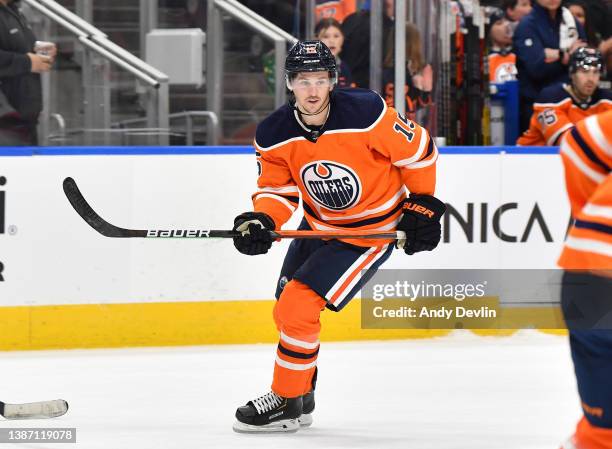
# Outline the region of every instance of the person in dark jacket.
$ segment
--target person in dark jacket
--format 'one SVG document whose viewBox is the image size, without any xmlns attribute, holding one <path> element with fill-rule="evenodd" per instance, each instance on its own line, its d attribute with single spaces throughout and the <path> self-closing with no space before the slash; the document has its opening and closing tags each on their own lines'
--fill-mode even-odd
<svg viewBox="0 0 612 449">
<path fill-rule="evenodd" d="M 555 84 L 563 82 L 569 82 L 568 71 L 568 65 L 570 54 L 578 48 L 587 45 L 585 32 L 583 28 L 567 9 L 561 7 L 561 0 L 535 0 L 531 13 L 523 18 L 516 29 L 513 40 L 517 61 L 520 95 L 520 101 L 521 133 L 529 127 L 529 121 L 533 112 L 533 102 L 543 88 Z"/>
<path fill-rule="evenodd" d="M 49 71 L 53 62 L 56 52 L 55 46 L 47 43 L 46 48 L 35 49 L 36 39 L 31 28 L 17 6 L 18 1 L 12 0 L 0 0 L 0 145 L 37 145 L 37 128 L 38 117 L 42 109 L 42 89 L 40 77 L 40 73 Z"/>
<path fill-rule="evenodd" d="M 351 69 L 353 80 L 357 87 L 365 88 L 369 88 L 370 76 L 370 22 L 371 18 L 370 11 L 369 2 L 365 2 L 362 10 L 354 13 L 345 18 L 342 24 L 342 32 L 345 38 L 344 45 L 340 57 Z M 383 7 L 383 46 L 387 39 L 388 33 L 392 32 L 394 8 L 394 0 L 384 0 Z M 387 48 L 383 48 L 383 55 L 387 52 Z"/>
</svg>

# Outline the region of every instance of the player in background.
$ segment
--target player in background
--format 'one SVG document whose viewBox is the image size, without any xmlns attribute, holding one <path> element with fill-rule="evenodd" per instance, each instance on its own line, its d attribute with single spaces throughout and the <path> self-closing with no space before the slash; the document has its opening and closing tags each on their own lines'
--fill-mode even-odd
<svg viewBox="0 0 612 449">
<path fill-rule="evenodd" d="M 559 144 L 565 132 L 573 128 L 575 123 L 589 116 L 612 109 L 612 94 L 609 89 L 600 89 L 598 85 L 604 69 L 604 63 L 600 51 L 591 48 L 583 47 L 578 49 L 571 55 L 569 66 L 571 83 L 554 85 L 542 90 L 534 105 L 534 110 L 529 129 L 517 140 L 517 144 L 523 146 L 554 146 Z"/>
<path fill-rule="evenodd" d="M 569 332 L 571 352 L 584 416 L 578 424 L 574 435 L 560 449 L 612 449 L 612 173 L 612 110 L 588 118 L 580 122 L 565 136 L 561 145 L 561 153 L 565 169 L 565 179 L 574 222 L 569 232 L 558 264 L 565 269 L 562 286 L 562 308 Z"/>
<path fill-rule="evenodd" d="M 273 316 L 280 335 L 270 392 L 237 409 L 234 430 L 238 432 L 291 432 L 312 422 L 320 329 L 319 314 L 326 309 L 341 311 L 397 246 L 409 254 L 432 250 L 439 244 L 441 233 L 440 221 L 446 206 L 435 197 L 437 148 L 425 129 L 389 108 L 378 94 L 366 89 L 335 89 L 337 70 L 335 57 L 321 41 L 298 42 L 289 52 L 285 65 L 287 86 L 294 96 L 292 101 L 271 114 L 258 126 L 254 143 L 259 171 L 258 189 L 252 197 L 254 210 L 240 214 L 234 221 L 234 229 L 243 233 L 233 241 L 239 252 L 249 255 L 266 254 L 273 244 L 269 231 L 281 228 L 297 209 L 301 198 L 305 216 L 299 230 L 398 230 L 406 232 L 407 241 L 363 240 L 295 240 L 291 243 L 280 273 Z M 406 200 L 406 188 L 411 195 Z"/>
</svg>

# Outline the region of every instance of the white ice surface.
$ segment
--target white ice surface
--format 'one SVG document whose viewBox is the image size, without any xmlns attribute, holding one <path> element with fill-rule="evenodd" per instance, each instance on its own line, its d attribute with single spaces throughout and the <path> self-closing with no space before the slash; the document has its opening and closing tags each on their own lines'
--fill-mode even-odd
<svg viewBox="0 0 612 449">
<path fill-rule="evenodd" d="M 68 414 L 58 419 L 27 421 L 0 421 L 0 427 L 77 427 L 77 444 L 36 444 L 2 445 L 15 448 L 160 449 L 174 448 L 189 449 L 229 448 L 268 449 L 378 448 L 555 449 L 571 433 L 580 414 L 567 338 L 523 331 L 511 337 L 485 339 L 462 331 L 443 338 L 389 342 L 323 343 L 319 358 L 320 372 L 313 426 L 292 435 L 242 435 L 233 433 L 231 427 L 236 407 L 269 390 L 274 354 L 274 345 L 229 346 L 147 349 L 58 351 L 10 353 L 0 353 L 0 370 L 3 389 L 1 399 L 6 402 L 29 402 L 44 399 L 64 398 L 71 404 Z"/>
</svg>

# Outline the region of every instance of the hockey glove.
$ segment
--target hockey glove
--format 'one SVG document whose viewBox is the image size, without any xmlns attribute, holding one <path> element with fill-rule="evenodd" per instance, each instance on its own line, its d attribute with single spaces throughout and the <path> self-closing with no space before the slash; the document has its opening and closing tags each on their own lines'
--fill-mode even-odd
<svg viewBox="0 0 612 449">
<path fill-rule="evenodd" d="M 234 245 L 239 252 L 248 255 L 266 254 L 272 245 L 273 239 L 269 232 L 275 229 L 274 221 L 266 214 L 258 212 L 245 212 L 235 218 L 233 230 L 241 232 L 242 236 L 233 238 Z"/>
<path fill-rule="evenodd" d="M 403 215 L 397 226 L 397 231 L 402 231 L 406 233 L 406 240 L 398 240 L 396 244 L 396 248 L 403 248 L 406 254 L 411 255 L 421 251 L 431 251 L 437 246 L 441 238 L 441 228 L 440 221 L 446 209 L 445 204 L 433 196 L 418 194 L 410 194 L 403 207 Z"/>
</svg>

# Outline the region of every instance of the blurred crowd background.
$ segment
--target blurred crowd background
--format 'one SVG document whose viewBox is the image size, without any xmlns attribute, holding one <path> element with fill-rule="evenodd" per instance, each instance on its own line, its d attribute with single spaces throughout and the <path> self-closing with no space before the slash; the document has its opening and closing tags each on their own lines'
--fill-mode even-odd
<svg viewBox="0 0 612 449">
<path fill-rule="evenodd" d="M 612 0 L 401 0 L 405 16 L 397 18 L 398 4 L 393 0 L 104 0 L 0 0 L 0 90 L 0 135 L 4 145 L 150 145 L 251 144 L 257 123 L 290 97 L 278 81 L 282 79 L 282 58 L 295 39 L 318 38 L 328 45 L 338 60 L 340 88 L 372 88 L 391 106 L 396 106 L 396 24 L 405 31 L 405 74 L 403 105 L 406 115 L 427 127 L 432 134 L 448 145 L 511 145 L 529 128 L 538 95 L 549 86 L 573 82 L 570 57 L 578 48 L 587 47 L 599 51 L 603 62 L 596 84 L 603 99 L 609 91 L 612 71 Z M 12 42 L 11 26 L 31 30 L 25 42 Z M 37 94 L 23 83 L 42 86 Z"/>
</svg>

